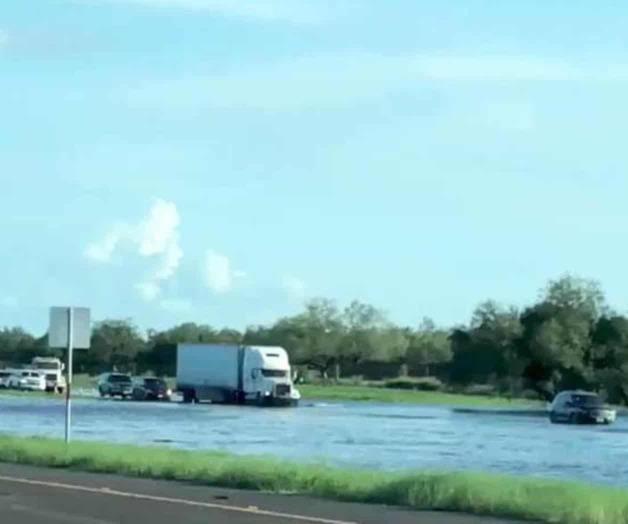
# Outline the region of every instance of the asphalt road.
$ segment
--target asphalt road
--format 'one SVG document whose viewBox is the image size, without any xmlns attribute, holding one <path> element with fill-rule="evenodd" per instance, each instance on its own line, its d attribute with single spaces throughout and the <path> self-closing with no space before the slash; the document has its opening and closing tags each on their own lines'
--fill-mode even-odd
<svg viewBox="0 0 628 524">
<path fill-rule="evenodd" d="M 380 506 L 332 502 L 306 497 L 221 489 L 163 481 L 155 481 L 59 470 L 0 464 L 0 522 L 10 524 L 241 524 L 379 524 L 386 523 L 411 524 L 514 524 L 506 521 L 488 518 L 433 512 L 414 512 Z"/>
</svg>

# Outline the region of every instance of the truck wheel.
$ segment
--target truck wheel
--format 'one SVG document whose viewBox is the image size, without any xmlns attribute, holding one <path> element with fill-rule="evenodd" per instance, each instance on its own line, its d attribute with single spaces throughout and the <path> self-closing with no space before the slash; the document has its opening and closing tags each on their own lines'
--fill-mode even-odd
<svg viewBox="0 0 628 524">
<path fill-rule="evenodd" d="M 192 403 L 198 403 L 195 392 L 194 390 L 187 390 L 187 389 L 183 391 L 183 402 L 187 404 Z"/>
</svg>

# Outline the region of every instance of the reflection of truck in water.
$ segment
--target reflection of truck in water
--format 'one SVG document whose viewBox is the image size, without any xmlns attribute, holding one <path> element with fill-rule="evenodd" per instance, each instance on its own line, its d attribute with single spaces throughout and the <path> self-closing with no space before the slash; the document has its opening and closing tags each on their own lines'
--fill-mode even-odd
<svg viewBox="0 0 628 524">
<path fill-rule="evenodd" d="M 194 402 L 209 401 L 217 403 L 249 403 L 262 405 L 281 406 L 296 405 L 300 397 L 299 391 L 294 388 L 288 356 L 285 350 L 280 347 L 250 346 L 219 344 L 179 344 L 177 348 L 177 388 L 183 395 L 184 402 Z"/>
<path fill-rule="evenodd" d="M 34 357 L 31 364 L 32 369 L 37 370 L 45 376 L 46 385 L 45 390 L 48 392 L 64 393 L 66 386 L 66 381 L 63 374 L 65 367 L 59 358 L 45 357 Z"/>
</svg>

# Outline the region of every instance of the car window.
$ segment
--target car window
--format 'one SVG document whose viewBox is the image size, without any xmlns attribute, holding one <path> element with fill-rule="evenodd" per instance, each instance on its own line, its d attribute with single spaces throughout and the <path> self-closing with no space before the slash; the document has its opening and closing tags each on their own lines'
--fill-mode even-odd
<svg viewBox="0 0 628 524">
<path fill-rule="evenodd" d="M 113 374 L 109 376 L 108 381 L 114 383 L 122 383 L 131 382 L 131 377 L 127 375 L 117 374 Z"/>
<path fill-rule="evenodd" d="M 603 404 L 601 399 L 596 395 L 573 395 L 571 400 L 574 405 L 587 407 L 590 406 L 598 406 Z"/>
</svg>

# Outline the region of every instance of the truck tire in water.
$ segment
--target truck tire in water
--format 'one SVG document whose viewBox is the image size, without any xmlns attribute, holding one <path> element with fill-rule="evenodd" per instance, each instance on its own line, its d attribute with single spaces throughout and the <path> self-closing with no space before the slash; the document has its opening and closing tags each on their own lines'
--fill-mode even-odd
<svg viewBox="0 0 628 524">
<path fill-rule="evenodd" d="M 188 404 L 191 403 L 197 403 L 196 395 L 194 390 L 191 390 L 187 389 L 183 391 L 183 402 Z"/>
</svg>

